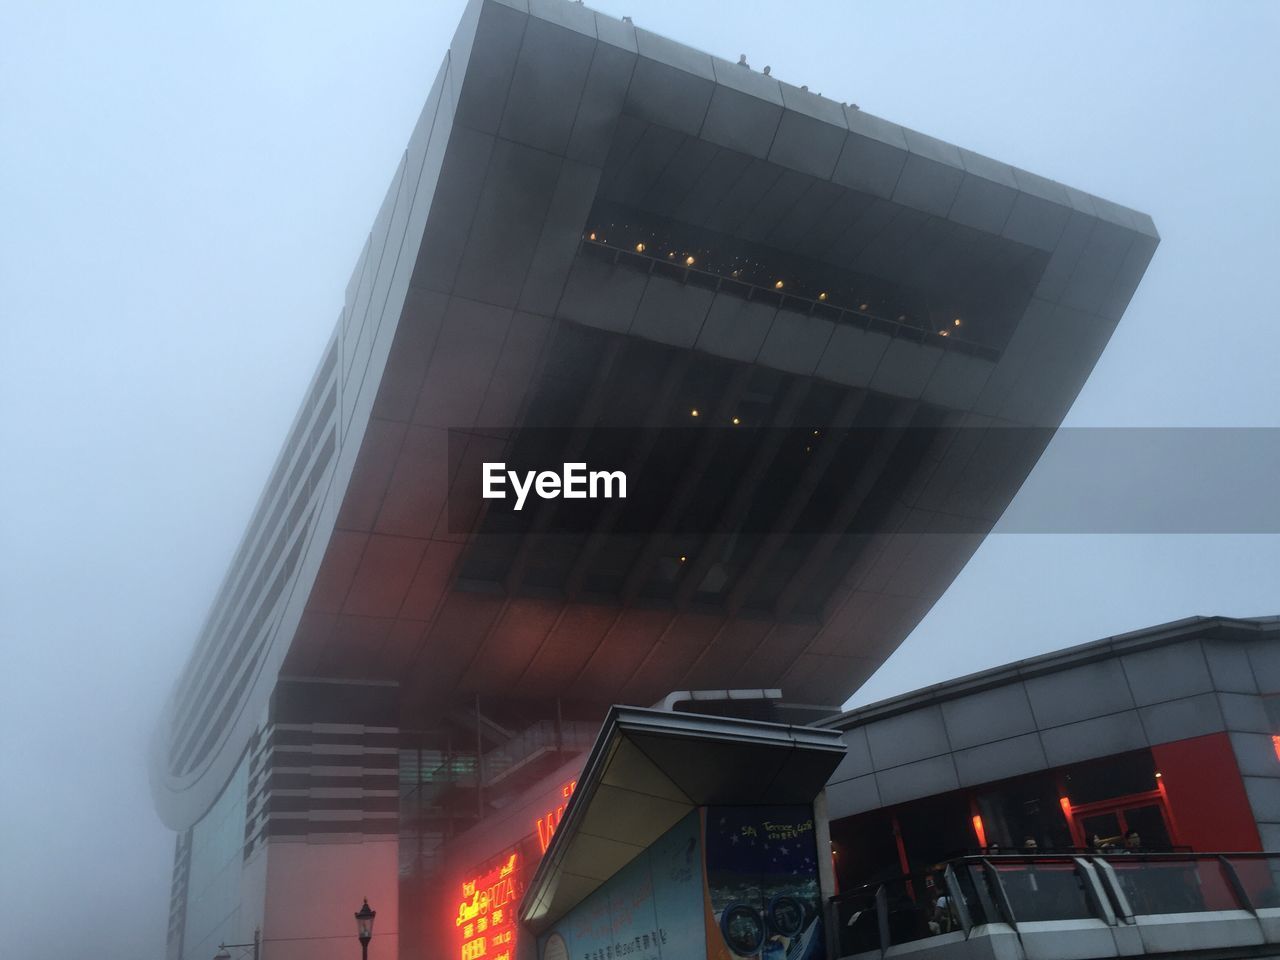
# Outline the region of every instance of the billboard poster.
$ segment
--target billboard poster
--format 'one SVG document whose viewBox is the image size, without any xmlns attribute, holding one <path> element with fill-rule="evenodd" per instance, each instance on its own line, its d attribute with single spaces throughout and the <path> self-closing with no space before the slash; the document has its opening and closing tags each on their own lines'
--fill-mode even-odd
<svg viewBox="0 0 1280 960">
<path fill-rule="evenodd" d="M 700 827 L 698 813 L 694 811 L 609 880 L 539 939 L 539 960 L 702 960 L 704 953 L 704 893 L 699 845 Z"/>
<path fill-rule="evenodd" d="M 703 810 L 703 848 L 705 868 L 707 921 L 705 925 L 708 960 L 826 960 L 817 865 L 817 852 L 811 806 L 774 806 L 770 807 L 708 807 Z"/>
</svg>

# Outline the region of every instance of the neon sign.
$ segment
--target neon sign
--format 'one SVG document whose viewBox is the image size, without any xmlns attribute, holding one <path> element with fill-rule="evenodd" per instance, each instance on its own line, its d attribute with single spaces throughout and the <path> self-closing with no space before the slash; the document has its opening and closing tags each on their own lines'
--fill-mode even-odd
<svg viewBox="0 0 1280 960">
<path fill-rule="evenodd" d="M 495 866 L 463 884 L 455 922 L 459 934 L 460 960 L 513 960 L 518 906 L 523 887 L 518 871 L 518 853 L 513 851 Z"/>
<path fill-rule="evenodd" d="M 576 788 L 577 780 L 570 780 L 561 787 L 560 796 L 561 802 L 553 809 L 537 819 L 536 824 L 537 834 L 541 852 L 545 853 L 555 832 L 561 821 L 569 799 Z"/>
</svg>

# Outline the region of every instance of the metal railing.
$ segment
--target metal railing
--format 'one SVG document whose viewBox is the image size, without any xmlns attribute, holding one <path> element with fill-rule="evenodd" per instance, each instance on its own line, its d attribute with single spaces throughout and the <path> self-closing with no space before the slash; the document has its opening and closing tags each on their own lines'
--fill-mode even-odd
<svg viewBox="0 0 1280 960">
<path fill-rule="evenodd" d="M 1139 916 L 1204 913 L 1230 910 L 1251 912 L 1280 906 L 1280 853 L 1130 854 L 967 856 L 950 860 L 924 872 L 859 887 L 830 899 L 830 910 L 842 957 L 950 934 L 962 934 L 966 940 L 975 927 L 1001 922 L 1017 930 L 1020 923 L 1060 920 L 1099 920 L 1110 925 L 1133 924 Z"/>
<path fill-rule="evenodd" d="M 884 334 L 892 338 L 930 344 L 937 348 L 966 354 L 992 362 L 998 362 L 1002 353 L 999 349 L 970 340 L 949 330 L 940 336 L 914 324 L 902 322 L 862 310 L 729 276 L 615 245 L 583 237 L 579 249 L 615 265 L 624 265 L 648 274 L 661 276 L 747 300 L 758 301 Z"/>
</svg>

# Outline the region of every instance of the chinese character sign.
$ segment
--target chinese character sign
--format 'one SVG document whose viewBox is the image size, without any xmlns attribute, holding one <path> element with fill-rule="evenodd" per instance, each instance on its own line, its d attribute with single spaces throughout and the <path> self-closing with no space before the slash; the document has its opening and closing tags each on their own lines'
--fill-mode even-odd
<svg viewBox="0 0 1280 960">
<path fill-rule="evenodd" d="M 515 941 L 519 901 L 523 891 L 523 882 L 519 870 L 519 853 L 512 850 L 490 868 L 462 884 L 455 922 L 457 930 L 458 960 L 513 960 L 515 953 Z"/>
</svg>

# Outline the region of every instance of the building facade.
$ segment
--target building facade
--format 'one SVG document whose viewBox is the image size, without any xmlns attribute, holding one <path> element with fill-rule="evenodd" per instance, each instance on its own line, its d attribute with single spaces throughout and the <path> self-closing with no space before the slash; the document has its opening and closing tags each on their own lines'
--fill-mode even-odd
<svg viewBox="0 0 1280 960">
<path fill-rule="evenodd" d="M 151 777 L 158 814 L 177 834 L 168 955 L 201 959 L 260 930 L 271 957 L 335 957 L 362 896 L 379 910 L 374 955 L 421 956 L 447 941 L 465 889 L 501 881 L 513 851 L 532 866 L 551 838 L 585 755 L 613 704 L 653 704 L 675 690 L 782 688 L 794 722 L 841 703 L 907 635 L 965 563 L 1034 465 L 1118 323 L 1159 241 L 1151 218 L 561 0 L 477 0 L 468 7 L 375 221 L 315 377 L 155 736 Z M 585 460 L 629 475 L 626 499 L 537 502 L 525 510 L 483 497 L 479 471 L 486 462 L 557 466 Z"/>
</svg>

